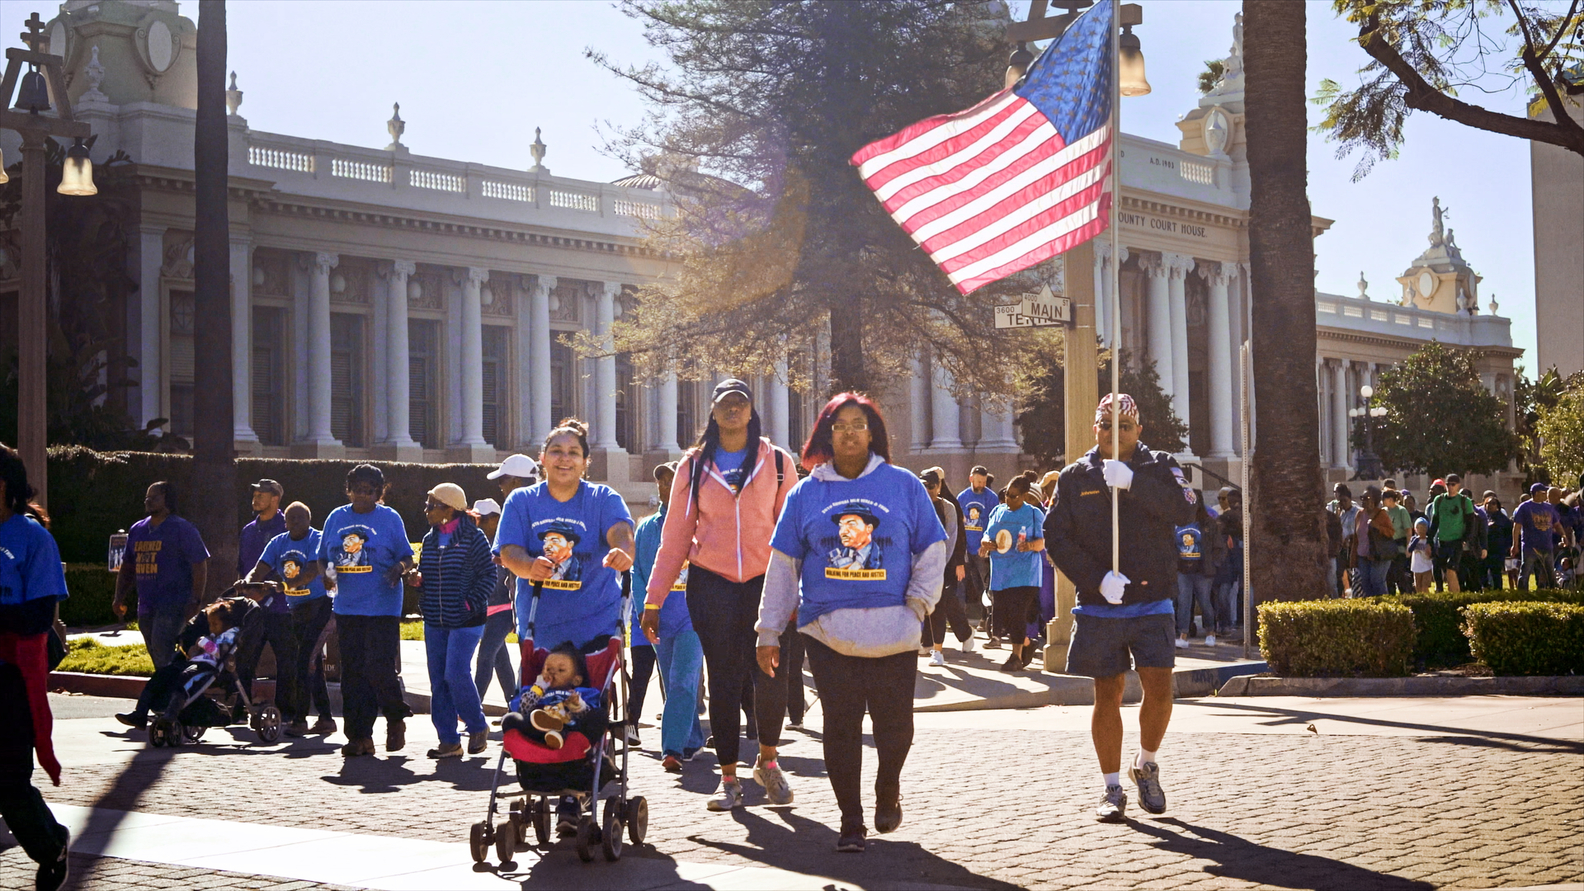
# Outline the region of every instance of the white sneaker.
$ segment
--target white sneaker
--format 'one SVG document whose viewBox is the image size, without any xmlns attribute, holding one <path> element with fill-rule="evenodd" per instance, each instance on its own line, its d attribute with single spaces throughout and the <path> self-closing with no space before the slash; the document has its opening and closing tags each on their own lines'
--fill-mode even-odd
<svg viewBox="0 0 1584 891">
<path fill-rule="evenodd" d="M 969 638 L 961 642 L 961 652 L 968 654 L 974 652 L 976 645 L 976 641 L 975 636 L 971 634 Z"/>
<path fill-rule="evenodd" d="M 1215 647 L 1217 644 L 1217 640 L 1215 634 L 1207 634 L 1204 639 L 1204 644 L 1209 647 Z"/>
<path fill-rule="evenodd" d="M 934 650 L 930 658 L 929 665 L 935 667 L 943 667 L 947 664 L 942 650 Z"/>
<path fill-rule="evenodd" d="M 743 794 L 740 781 L 727 782 L 723 780 L 717 792 L 707 802 L 707 810 L 714 812 L 729 811 L 742 805 Z"/>
<path fill-rule="evenodd" d="M 1180 637 L 1176 639 L 1175 644 L 1176 648 L 1183 649 L 1189 648 L 1190 644 L 1186 639 Z"/>
<path fill-rule="evenodd" d="M 765 789 L 768 801 L 774 805 L 788 805 L 793 803 L 794 795 L 784 774 L 778 766 L 767 766 L 760 762 L 754 768 L 752 775 L 754 780 Z"/>
</svg>

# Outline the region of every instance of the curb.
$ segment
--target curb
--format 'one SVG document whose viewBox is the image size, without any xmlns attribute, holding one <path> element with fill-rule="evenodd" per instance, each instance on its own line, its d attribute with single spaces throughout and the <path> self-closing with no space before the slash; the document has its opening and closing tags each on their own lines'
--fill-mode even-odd
<svg viewBox="0 0 1584 891">
<path fill-rule="evenodd" d="M 114 698 L 137 699 L 148 679 L 143 676 L 107 675 L 56 671 L 49 674 L 48 685 L 49 691 Z M 404 699 L 416 714 L 428 714 L 431 709 L 431 695 L 404 689 Z M 275 691 L 275 680 L 259 679 L 254 682 L 254 692 L 258 698 L 272 699 Z M 333 711 L 340 714 L 342 706 L 339 683 L 327 683 Z M 508 712 L 504 706 L 487 703 L 482 707 L 487 716 L 501 716 Z"/>
<path fill-rule="evenodd" d="M 1222 685 L 1216 695 L 1220 697 L 1261 696 L 1352 697 L 1440 697 L 1474 695 L 1561 696 L 1584 696 L 1584 676 L 1502 677 L 1452 677 L 1438 676 L 1395 678 L 1292 678 L 1239 676 L 1231 678 Z"/>
<path fill-rule="evenodd" d="M 1006 694 L 963 701 L 939 704 L 915 704 L 914 711 L 918 713 L 1034 708 L 1050 705 L 1073 706 L 1093 705 L 1093 681 L 1088 677 L 1041 673 L 1042 680 L 1050 686 L 1044 690 L 1021 690 Z M 1230 663 L 1212 668 L 1182 669 L 1173 671 L 1173 698 L 1188 698 L 1213 695 L 1220 686 L 1234 679 L 1267 671 L 1269 666 L 1263 661 Z M 1136 703 L 1142 700 L 1142 690 L 1135 671 L 1125 672 L 1124 703 Z"/>
</svg>

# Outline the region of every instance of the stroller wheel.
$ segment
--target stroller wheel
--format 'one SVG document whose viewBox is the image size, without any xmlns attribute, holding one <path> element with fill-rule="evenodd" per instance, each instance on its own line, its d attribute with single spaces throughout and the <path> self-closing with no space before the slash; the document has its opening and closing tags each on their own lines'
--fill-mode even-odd
<svg viewBox="0 0 1584 891">
<path fill-rule="evenodd" d="M 273 743 L 279 740 L 282 728 L 281 723 L 281 714 L 274 705 L 264 707 L 259 711 L 256 721 L 256 727 L 260 740 L 265 743 Z"/>
<path fill-rule="evenodd" d="M 183 725 L 184 741 L 189 744 L 196 744 L 201 740 L 206 728 L 201 725 Z"/>
<path fill-rule="evenodd" d="M 508 863 L 513 862 L 516 851 L 516 844 L 519 837 L 519 824 L 517 818 L 513 815 L 498 825 L 495 834 L 495 846 L 497 855 L 503 867 Z"/>
<path fill-rule="evenodd" d="M 166 728 L 161 721 L 157 720 L 149 725 L 148 736 L 148 741 L 149 745 L 155 748 L 163 747 L 168 743 Z"/>
<path fill-rule="evenodd" d="M 546 799 L 533 799 L 528 804 L 528 813 L 538 845 L 545 846 L 550 842 L 551 836 L 553 815 Z"/>
<path fill-rule="evenodd" d="M 647 829 L 648 811 L 646 799 L 641 795 L 628 799 L 626 807 L 626 820 L 629 840 L 638 847 L 643 844 Z"/>
<path fill-rule="evenodd" d="M 578 823 L 575 843 L 578 856 L 584 862 L 593 862 L 593 846 L 600 833 L 591 816 L 582 816 Z"/>
<path fill-rule="evenodd" d="M 623 826 L 622 814 L 623 808 L 619 798 L 606 799 L 604 810 L 603 829 L 601 835 L 601 846 L 605 859 L 610 862 L 619 860 L 623 850 L 623 840 L 622 836 Z"/>
<path fill-rule="evenodd" d="M 470 833 L 470 850 L 475 863 L 482 863 L 487 859 L 492 840 L 489 825 L 485 822 L 480 822 L 472 825 Z"/>
</svg>

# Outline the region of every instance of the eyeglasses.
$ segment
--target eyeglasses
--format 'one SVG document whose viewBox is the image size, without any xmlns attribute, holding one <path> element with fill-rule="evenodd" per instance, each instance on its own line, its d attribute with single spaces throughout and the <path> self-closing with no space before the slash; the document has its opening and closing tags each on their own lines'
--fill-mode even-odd
<svg viewBox="0 0 1584 891">
<path fill-rule="evenodd" d="M 448 506 L 442 503 L 427 501 L 424 506 L 424 510 L 427 512 L 439 510 Z"/>
<path fill-rule="evenodd" d="M 860 433 L 867 431 L 870 426 L 865 422 L 856 422 L 850 423 L 840 422 L 832 423 L 832 430 L 836 433 L 845 433 L 849 432 Z"/>
</svg>

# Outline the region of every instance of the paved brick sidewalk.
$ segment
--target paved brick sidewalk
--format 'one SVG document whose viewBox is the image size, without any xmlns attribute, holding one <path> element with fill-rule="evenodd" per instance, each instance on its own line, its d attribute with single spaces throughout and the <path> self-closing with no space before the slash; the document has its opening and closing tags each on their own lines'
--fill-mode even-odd
<svg viewBox="0 0 1584 891">
<path fill-rule="evenodd" d="M 767 808 L 757 787 L 748 783 L 750 807 L 728 816 L 706 813 L 702 801 L 716 781 L 702 758 L 680 778 L 665 774 L 647 757 L 636 762 L 633 788 L 651 799 L 649 845 L 628 857 L 777 867 L 869 886 L 1245 888 L 1472 888 L 1545 884 L 1584 879 L 1576 840 L 1584 835 L 1584 789 L 1577 743 L 1506 739 L 1497 734 L 1403 737 L 1195 732 L 1171 734 L 1161 759 L 1171 810 L 1121 827 L 1096 824 L 1088 815 L 1099 790 L 1087 733 L 1073 730 L 1001 729 L 978 731 L 967 717 L 949 728 L 920 727 L 904 778 L 906 820 L 898 833 L 879 838 L 861 858 L 831 853 L 837 814 L 823 772 L 817 737 L 796 733 L 781 757 L 800 797 L 795 808 Z M 466 828 L 483 813 L 493 760 L 433 762 L 421 757 L 434 731 L 416 719 L 405 756 L 343 762 L 330 744 L 314 741 L 269 748 L 211 743 L 178 753 L 141 751 L 129 761 L 71 767 L 65 787 L 45 790 L 51 800 L 96 807 L 192 816 L 196 796 L 206 818 L 456 842 L 458 860 L 466 860 Z M 63 721 L 56 732 L 97 735 L 112 732 L 103 719 Z M 0 884 L 10 887 L 24 863 L 15 850 L 0 857 Z M 159 867 L 147 867 L 148 887 L 175 887 L 155 879 Z M 240 878 L 237 887 L 271 887 L 266 881 Z M 108 877 L 82 887 L 112 887 Z M 561 848 L 551 858 L 576 857 Z"/>
</svg>

